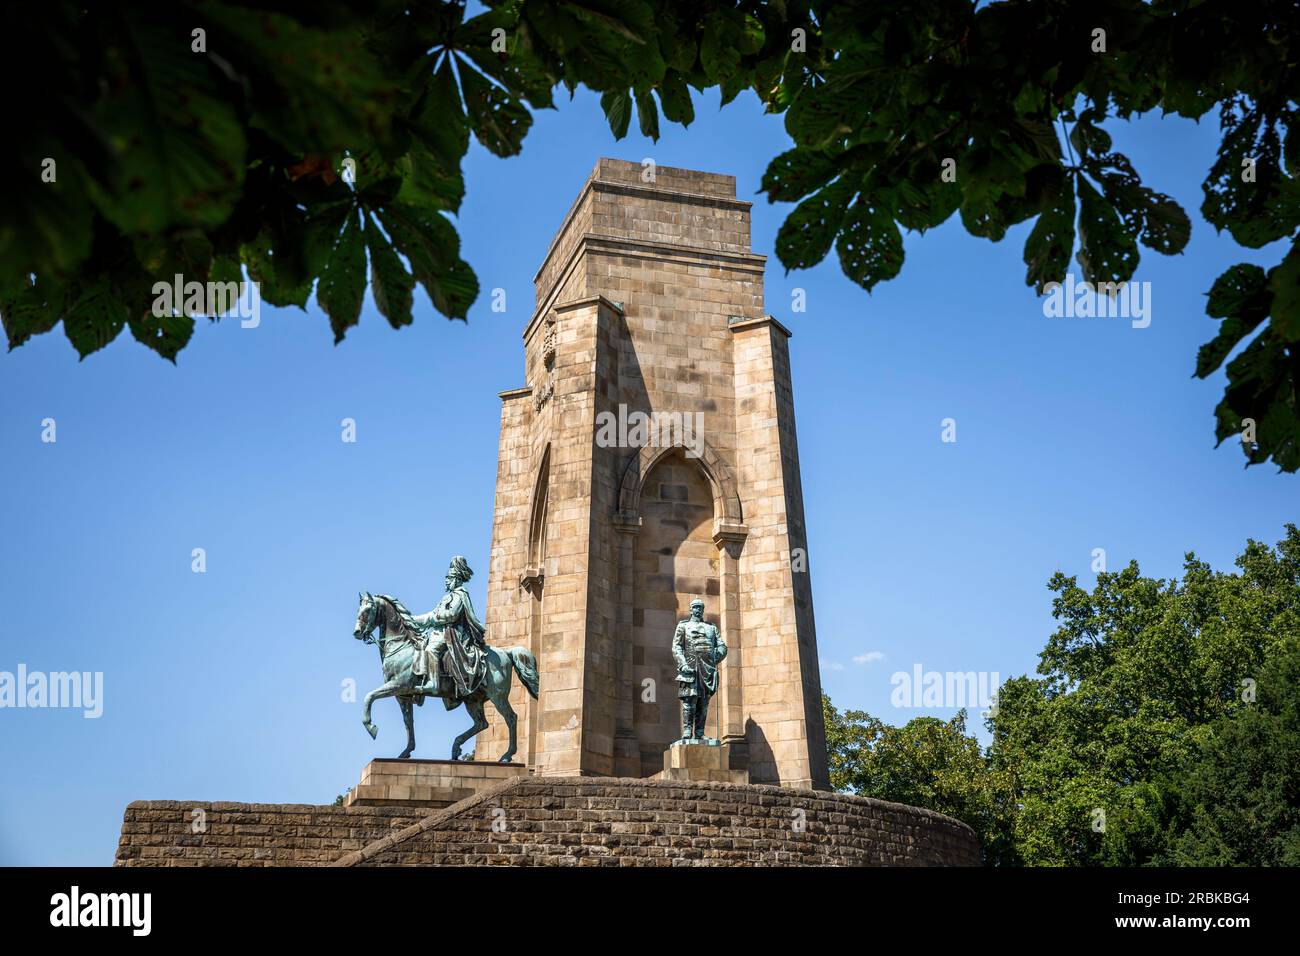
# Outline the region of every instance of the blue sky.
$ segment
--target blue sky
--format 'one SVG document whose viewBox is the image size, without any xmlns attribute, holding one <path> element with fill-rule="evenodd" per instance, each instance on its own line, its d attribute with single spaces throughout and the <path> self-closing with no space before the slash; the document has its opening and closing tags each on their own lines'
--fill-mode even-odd
<svg viewBox="0 0 1300 956">
<path fill-rule="evenodd" d="M 524 384 L 520 333 L 533 305 L 531 275 L 598 155 L 735 174 L 741 198 L 753 198 L 753 250 L 768 255 L 767 309 L 789 327 L 816 618 L 824 685 L 838 706 L 863 708 L 892 723 L 954 711 L 892 708 L 890 674 L 903 669 L 1029 673 L 1053 626 L 1046 580 L 1058 567 L 1090 584 L 1093 548 L 1104 548 L 1112 570 L 1135 557 L 1148 574 L 1177 575 L 1187 549 L 1226 569 L 1249 536 L 1274 543 L 1295 514 L 1299 482 L 1267 466 L 1244 470 L 1239 449 L 1212 447 L 1213 413 L 1223 381 L 1191 378 L 1196 349 L 1216 331 L 1204 312 L 1204 292 L 1230 263 L 1277 261 L 1276 250 L 1242 251 L 1199 218 L 1200 184 L 1217 145 L 1217 125 L 1149 118 L 1111 129 L 1151 186 L 1172 194 L 1194 218 L 1186 253 L 1167 259 L 1145 249 L 1136 279 L 1152 283 L 1152 325 L 1139 330 L 1119 319 L 1049 318 L 1023 279 L 1023 225 L 997 245 L 968 236 L 956 221 L 909 240 L 903 276 L 867 294 L 843 277 L 834 256 L 815 270 L 785 276 L 772 247 L 787 207 L 755 195 L 766 161 L 789 146 L 780 117 L 764 116 L 751 94 L 718 111 L 716 93 L 699 98 L 691 128 L 667 127 L 661 141 L 613 140 L 591 94 L 539 115 L 521 156 L 502 161 L 474 145 L 466 165 L 468 194 L 457 224 L 484 291 L 465 325 L 438 317 L 420 291 L 415 326 L 393 332 L 368 302 L 361 324 L 336 348 L 321 310 L 264 310 L 260 328 L 204 323 L 174 368 L 125 336 L 81 364 L 59 330 L 0 358 L 0 440 L 5 466 L 0 563 L 0 671 L 103 671 L 104 715 L 91 721 L 74 710 L 0 709 L 0 864 L 110 864 L 125 805 L 136 798 L 325 803 L 356 782 L 366 760 L 399 752 L 405 737 L 396 703 L 377 703 L 378 744 L 360 728 L 360 704 L 342 701 L 341 683 L 352 678 L 363 692 L 380 682 L 376 651 L 351 639 L 358 589 L 394 593 L 419 612 L 436 602 L 449 555 L 463 552 L 478 573 L 469 588 L 481 608 L 486 581 L 501 390 Z M 467 719 L 434 706 L 417 711 L 418 756 L 443 756 Z M 491 312 L 489 289 L 506 289 L 507 313 Z M 957 420 L 957 443 L 940 442 L 941 419 Z M 357 420 L 356 444 L 340 440 L 342 418 Z M 192 549 L 206 549 L 207 573 L 191 573 Z M 790 313 L 793 289 L 806 289 L 807 312 Z M 57 420 L 57 443 L 40 441 L 44 418 Z"/>
</svg>

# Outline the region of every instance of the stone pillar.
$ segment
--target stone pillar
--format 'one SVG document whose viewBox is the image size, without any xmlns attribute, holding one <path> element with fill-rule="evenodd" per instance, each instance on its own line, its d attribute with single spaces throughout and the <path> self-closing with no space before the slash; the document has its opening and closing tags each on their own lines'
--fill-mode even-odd
<svg viewBox="0 0 1300 956">
<path fill-rule="evenodd" d="M 539 733 L 547 688 L 539 683 L 539 694 L 535 700 L 525 692 L 522 696 L 524 710 L 515 707 L 523 722 L 523 731 L 520 738 L 520 748 L 523 754 L 523 762 L 529 766 L 535 766 L 539 747 Z M 531 596 L 530 606 L 529 649 L 540 666 L 544 615 L 544 575 L 540 569 L 531 569 L 521 581 L 521 588 Z"/>
<path fill-rule="evenodd" d="M 743 628 L 752 643 L 743 663 L 744 687 L 755 689 L 745 701 L 751 781 L 799 787 L 829 789 L 817 654 L 809 577 L 805 562 L 796 572 L 793 559 L 796 550 L 806 559 L 806 541 L 788 355 L 789 331 L 772 317 L 731 322 L 735 350 L 739 483 L 745 491 L 745 519 L 750 531 L 740 563 Z"/>
<path fill-rule="evenodd" d="M 638 776 L 641 768 L 641 759 L 634 724 L 635 697 L 640 689 L 634 679 L 632 655 L 633 645 L 633 617 L 635 582 L 633 565 L 636 539 L 641 527 L 641 517 L 621 512 L 615 517 L 614 526 L 618 536 L 618 589 L 616 614 L 619 694 L 615 730 L 614 754 L 615 776 L 626 777 Z"/>
<path fill-rule="evenodd" d="M 549 447 L 544 593 L 540 666 L 543 689 L 539 748 L 535 768 L 538 773 L 575 776 L 585 772 L 587 749 L 595 720 L 588 698 L 595 690 L 588 682 L 590 640 L 588 633 L 589 572 L 593 531 L 590 519 L 590 497 L 594 447 L 592 437 L 596 401 L 594 358 L 596 343 L 595 303 L 585 301 L 563 304 L 553 310 L 554 355 L 549 366 L 536 362 L 534 375 L 548 383 L 540 394 L 549 396 L 541 406 L 547 415 L 544 434 Z"/>
<path fill-rule="evenodd" d="M 740 608 L 739 579 L 739 560 L 747 533 L 745 526 L 718 520 L 715 524 L 713 539 L 719 550 L 720 601 L 717 611 L 718 626 L 729 651 L 720 668 L 721 685 L 717 703 L 719 718 L 719 739 L 727 746 L 732 769 L 745 770 L 748 766 L 748 748 L 745 740 L 743 670 L 744 652 Z"/>
<path fill-rule="evenodd" d="M 534 441 L 536 426 L 532 388 L 524 387 L 501 392 L 501 420 L 491 549 L 487 571 L 487 592 L 481 615 L 488 627 L 487 641 L 496 646 L 528 646 L 536 656 L 535 640 L 534 601 L 528 586 L 521 587 L 521 578 L 528 573 L 530 507 L 539 456 Z M 540 712 L 519 681 L 515 681 L 510 702 L 527 727 L 527 736 L 520 735 L 517 759 L 530 760 L 536 747 L 525 748 L 534 736 Z M 506 750 L 508 735 L 503 721 L 493 720 L 488 729 L 477 737 L 474 746 L 477 757 L 495 760 Z M 479 587 L 484 569 L 475 567 L 476 575 L 470 584 L 471 592 Z M 449 741 L 438 745 L 449 749 Z"/>
</svg>

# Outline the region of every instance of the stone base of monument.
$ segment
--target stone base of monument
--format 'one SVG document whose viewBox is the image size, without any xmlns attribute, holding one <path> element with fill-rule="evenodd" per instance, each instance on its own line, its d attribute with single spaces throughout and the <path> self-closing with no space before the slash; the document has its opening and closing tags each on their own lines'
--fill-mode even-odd
<svg viewBox="0 0 1300 956">
<path fill-rule="evenodd" d="M 680 742 L 671 744 L 664 754 L 664 769 L 654 779 L 689 782 L 713 782 L 747 784 L 749 780 L 748 771 L 730 769 L 730 745 L 714 742 Z"/>
<path fill-rule="evenodd" d="M 417 804 L 434 809 L 449 806 L 516 777 L 527 776 L 530 772 L 523 764 L 513 763 L 505 764 L 489 762 L 411 759 L 374 759 L 364 767 L 359 784 L 345 796 L 344 806 L 396 806 Z"/>
<path fill-rule="evenodd" d="M 117 866 L 475 866 L 479 865 L 604 866 L 979 866 L 980 843 L 968 825 L 931 811 L 856 795 L 766 785 L 662 779 L 545 776 L 525 773 L 497 783 L 445 808 L 412 799 L 418 791 L 389 790 L 394 805 L 296 805 L 164 800 L 133 802 L 126 808 L 116 858 Z M 384 772 L 399 761 L 374 761 L 369 779 L 427 777 L 443 761 L 403 761 L 395 773 Z M 453 773 L 484 769 L 483 777 L 458 775 L 449 782 L 486 779 L 499 765 L 456 764 Z M 199 810 L 207 825 L 200 833 L 193 829 Z"/>
</svg>

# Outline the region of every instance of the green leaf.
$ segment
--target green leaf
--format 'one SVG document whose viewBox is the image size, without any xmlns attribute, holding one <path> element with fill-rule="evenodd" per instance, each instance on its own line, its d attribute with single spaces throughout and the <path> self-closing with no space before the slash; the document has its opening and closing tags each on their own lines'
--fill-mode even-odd
<svg viewBox="0 0 1300 956">
<path fill-rule="evenodd" d="M 1265 328 L 1227 367 L 1228 385 L 1216 412 L 1217 423 L 1216 434 L 1220 442 L 1240 438 L 1245 419 L 1252 419 L 1256 425 L 1256 446 L 1252 449 L 1243 446 L 1250 464 L 1261 463 L 1271 458 L 1282 471 L 1293 472 L 1300 469 L 1300 412 L 1295 401 L 1300 380 L 1296 372 L 1296 361 L 1287 344 L 1270 328 Z"/>
<path fill-rule="evenodd" d="M 399 196 L 406 203 L 455 212 L 459 209 L 465 193 L 464 181 L 459 166 L 447 167 L 443 165 L 421 146 L 415 145 L 396 165 L 403 178 Z"/>
<path fill-rule="evenodd" d="M 1268 283 L 1272 295 L 1271 314 L 1271 327 L 1284 340 L 1290 343 L 1300 343 L 1300 240 L 1291 249 L 1281 264 L 1270 271 Z"/>
<path fill-rule="evenodd" d="M 194 317 L 183 314 L 171 314 L 155 315 L 150 311 L 141 311 L 131 316 L 127 321 L 134 338 L 168 360 L 174 362 L 178 353 L 191 339 L 195 325 Z"/>
<path fill-rule="evenodd" d="M 1091 155 L 1099 157 L 1109 153 L 1112 148 L 1112 139 L 1106 131 L 1093 124 L 1092 120 L 1096 114 L 1089 113 L 1081 116 L 1074 126 L 1069 137 L 1071 142 L 1081 158 Z"/>
<path fill-rule="evenodd" d="M 636 102 L 639 125 L 641 133 L 652 140 L 657 141 L 659 134 L 658 112 L 655 100 L 650 90 L 636 93 Z"/>
<path fill-rule="evenodd" d="M 894 278 L 901 269 L 904 258 L 902 236 L 893 218 L 892 209 L 877 200 L 870 201 L 864 192 L 849 210 L 836 244 L 836 248 L 844 274 L 869 292 L 878 282 Z"/>
<path fill-rule="evenodd" d="M 1061 157 L 1060 141 L 1054 128 L 1050 122 L 1025 118 L 1019 118 L 1009 127 L 1007 132 L 1013 142 L 1035 160 L 1058 164 Z"/>
<path fill-rule="evenodd" d="M 684 77 L 679 71 L 669 69 L 658 87 L 660 101 L 665 118 L 672 122 L 680 123 L 688 127 L 695 117 L 690 92 Z"/>
<path fill-rule="evenodd" d="M 610 90 L 602 94 L 600 104 L 612 132 L 616 139 L 621 139 L 626 136 L 630 123 L 632 103 L 632 99 L 628 90 Z"/>
<path fill-rule="evenodd" d="M 1026 284 L 1033 286 L 1041 296 L 1047 283 L 1064 281 L 1075 239 L 1075 196 L 1066 182 L 1050 194 L 1048 201 L 1028 237 L 1024 249 L 1024 260 L 1027 265 Z"/>
<path fill-rule="evenodd" d="M 1260 296 L 1265 289 L 1266 277 L 1264 270 L 1258 265 L 1242 263 L 1231 267 L 1217 278 L 1208 294 L 1207 315 L 1218 318 L 1239 315 L 1259 304 Z M 1261 316 L 1267 314 L 1266 306 Z"/>
<path fill-rule="evenodd" d="M 653 8 L 639 0 L 623 0 L 617 3 L 606 0 L 570 0 L 566 5 L 580 18 L 589 22 L 638 45 L 645 45 L 655 33 Z"/>
<path fill-rule="evenodd" d="M 650 42 L 656 34 L 655 10 L 641 0 L 570 0 L 564 3 L 524 2 L 519 29 L 520 45 L 547 63 L 553 74 L 572 91 L 582 83 L 600 92 L 633 86 L 640 89 L 658 82 L 663 77 L 665 66 L 656 43 Z"/>
<path fill-rule="evenodd" d="M 1232 350 L 1252 332 L 1260 324 L 1258 319 L 1253 321 L 1233 316 L 1226 319 L 1220 324 L 1219 331 L 1214 339 L 1199 348 L 1197 358 L 1195 372 L 1196 377 L 1205 378 L 1217 370 Z"/>
<path fill-rule="evenodd" d="M 339 186 L 346 198 L 312 207 L 306 212 L 296 206 L 271 219 L 254 240 L 241 248 L 241 258 L 248 269 L 250 278 L 259 283 L 261 299 L 272 305 L 305 308 L 317 278 L 326 268 L 346 218 L 354 208 L 355 196 L 345 187 Z"/>
<path fill-rule="evenodd" d="M 831 247 L 845 215 L 847 207 L 858 189 L 858 177 L 841 177 L 805 200 L 788 216 L 779 229 L 775 244 L 777 256 L 787 269 L 810 268 L 824 259 Z"/>
<path fill-rule="evenodd" d="M 520 44 L 516 15 L 507 9 L 488 11 L 466 21 L 456 33 L 455 46 L 457 52 L 469 58 L 486 75 L 536 109 L 553 108 L 552 92 L 553 80 L 547 76 L 543 65 Z M 506 49 L 502 51 L 493 51 L 494 33 L 496 28 L 504 29 L 508 39 Z"/>
<path fill-rule="evenodd" d="M 1206 378 L 1218 368 L 1234 348 L 1257 328 L 1268 315 L 1272 296 L 1267 287 L 1267 280 L 1263 269 L 1253 264 L 1239 264 L 1232 267 L 1217 278 L 1208 295 L 1207 312 L 1210 316 L 1223 319 L 1216 337 L 1201 347 L 1198 353 L 1195 376 Z"/>
<path fill-rule="evenodd" d="M 1189 240 L 1191 228 L 1190 220 L 1180 206 L 1168 196 L 1144 186 L 1126 156 L 1116 153 L 1110 153 L 1084 162 L 1084 168 L 1100 181 L 1106 200 L 1116 209 L 1126 230 L 1148 247 L 1168 256 L 1181 252 Z"/>
<path fill-rule="evenodd" d="M 0 275 L 26 274 L 38 267 L 41 272 L 52 270 L 62 276 L 71 276 L 91 252 L 93 211 L 84 186 L 86 174 L 79 161 L 59 145 L 48 143 L 30 145 L 31 154 L 54 159 L 55 182 L 45 182 L 42 178 L 44 159 L 41 167 L 24 169 L 22 179 L 11 183 L 4 205 L 4 228 L 0 228 Z"/>
<path fill-rule="evenodd" d="M 106 277 L 76 293 L 71 305 L 63 316 L 64 330 L 67 337 L 82 358 L 104 347 L 115 339 L 127 322 L 127 310 Z"/>
<path fill-rule="evenodd" d="M 366 286 L 366 264 L 365 249 L 357 214 L 348 214 L 343 228 L 333 246 L 327 265 L 321 274 L 317 290 L 317 302 L 327 315 L 337 343 L 343 339 L 347 330 L 358 323 Z"/>
<path fill-rule="evenodd" d="M 839 167 L 833 156 L 821 151 L 803 147 L 797 147 L 781 154 L 770 161 L 763 175 L 760 189 L 768 195 L 769 202 L 794 202 L 822 187 L 837 175 Z"/>
<path fill-rule="evenodd" d="M 1257 110 L 1243 110 L 1234 102 L 1222 107 L 1220 119 L 1224 132 L 1217 159 L 1203 185 L 1202 215 L 1218 229 L 1228 229 L 1236 242 L 1255 249 L 1293 234 L 1300 224 L 1300 188 L 1285 172 L 1281 145 L 1272 122 Z"/>
<path fill-rule="evenodd" d="M 371 289 L 377 307 L 394 328 L 410 324 L 412 320 L 413 292 L 415 281 L 406 271 L 398 255 L 372 218 L 366 217 L 365 237 L 370 256 L 371 276 Z"/>
<path fill-rule="evenodd" d="M 208 276 L 210 281 L 223 283 L 244 281 L 244 276 L 240 261 L 235 257 L 220 256 L 213 260 Z"/>
<path fill-rule="evenodd" d="M 367 47 L 361 25 L 323 29 L 307 23 L 315 17 L 287 14 L 234 3 L 205 3 L 196 11 L 208 29 L 208 48 L 222 70 L 231 73 L 248 97 L 241 105 L 251 111 L 248 124 L 298 158 L 311 154 L 332 154 L 346 147 L 359 148 L 362 143 L 388 144 L 398 85 Z M 169 36 L 166 42 L 182 56 L 200 64 L 210 58 L 190 51 L 188 29 L 182 37 Z"/>
<path fill-rule="evenodd" d="M 961 217 L 963 224 L 971 234 L 999 242 L 1012 224 L 1030 218 L 1039 208 L 1039 204 L 1026 196 L 1029 178 L 1043 166 L 1028 156 L 1016 160 L 1010 148 L 1004 149 L 996 142 L 986 142 L 968 150 L 964 158 L 958 157 L 958 182 L 962 187 Z"/>
<path fill-rule="evenodd" d="M 738 72 L 722 79 L 719 85 L 721 106 L 725 106 L 731 102 L 741 93 L 750 87 L 749 77 L 744 72 Z"/>
<path fill-rule="evenodd" d="M 895 204 L 894 217 L 902 228 L 922 232 L 940 225 L 950 217 L 959 207 L 962 197 L 960 183 L 944 181 L 929 156 L 920 157 L 896 178 L 892 192 Z"/>
<path fill-rule="evenodd" d="M 16 288 L 8 288 L 0 292 L 0 318 L 3 322 L 10 350 L 17 348 L 33 335 L 42 334 L 51 330 L 59 323 L 63 310 L 63 302 L 66 291 L 64 286 L 51 280 L 38 279 L 34 282 L 24 275 Z"/>
<path fill-rule="evenodd" d="M 315 283 L 314 276 L 296 283 L 281 281 L 273 248 L 273 240 L 265 231 L 257 239 L 241 248 L 241 260 L 247 267 L 250 280 L 257 283 L 261 299 L 268 304 L 279 307 L 296 306 L 301 309 L 305 309 Z"/>
<path fill-rule="evenodd" d="M 745 55 L 751 55 L 756 54 L 763 49 L 765 38 L 765 30 L 762 22 L 754 16 L 748 13 L 741 13 L 738 28 L 737 48 Z"/>
<path fill-rule="evenodd" d="M 157 233 L 178 225 L 217 226 L 229 216 L 239 192 L 245 169 L 245 136 L 233 105 L 219 94 L 205 57 L 192 54 L 188 43 L 161 24 L 133 22 L 129 45 L 111 46 L 108 52 L 114 71 L 108 85 L 110 92 L 96 107 L 95 115 L 113 146 L 117 159 L 110 169 L 110 190 L 92 186 L 92 197 L 103 215 L 126 234 Z"/>
<path fill-rule="evenodd" d="M 465 61 L 460 61 L 458 70 L 471 127 L 478 141 L 495 155 L 505 157 L 518 154 L 532 122 L 531 114 L 522 103 L 469 67 Z"/>
<path fill-rule="evenodd" d="M 730 35 L 725 22 L 719 15 L 715 14 L 708 18 L 705 24 L 700 46 L 700 62 L 709 79 L 718 82 L 740 70 L 741 52 L 730 41 Z"/>
<path fill-rule="evenodd" d="M 460 164 L 468 149 L 469 135 L 469 124 L 461 104 L 461 95 L 456 83 L 450 57 L 445 57 L 440 65 L 431 75 L 412 112 L 412 119 L 408 125 L 409 132 L 421 143 L 438 165 L 438 171 L 445 175 L 453 169 L 459 177 Z"/>
<path fill-rule="evenodd" d="M 684 24 L 671 8 L 661 7 L 656 14 L 658 26 L 658 44 L 667 72 L 675 72 L 684 76 L 692 74 L 696 66 L 698 54 L 698 43 L 694 31 Z"/>
<path fill-rule="evenodd" d="M 273 250 L 276 260 L 276 278 L 283 281 L 291 264 L 309 279 L 324 275 L 347 221 L 355 216 L 358 198 L 349 192 L 346 200 L 327 204 L 311 209 L 306 219 L 297 230 L 286 235 L 284 251 L 278 246 Z"/>
<path fill-rule="evenodd" d="M 1091 283 L 1106 282 L 1126 282 L 1132 277 L 1140 258 L 1136 242 L 1132 234 L 1125 230 L 1116 211 L 1083 176 L 1075 176 L 1080 202 L 1080 212 L 1078 224 L 1080 248 L 1076 257 L 1083 271 L 1085 280 Z"/>
<path fill-rule="evenodd" d="M 437 310 L 450 318 L 466 318 L 469 309 L 478 293 L 478 282 L 471 269 L 459 257 L 459 240 L 451 223 L 441 215 L 424 213 L 417 209 L 394 203 L 379 212 L 381 223 L 393 242 L 410 263 L 413 274 L 423 287 Z"/>
<path fill-rule="evenodd" d="M 1145 228 L 1141 237 L 1142 243 L 1160 253 L 1167 255 L 1180 253 L 1190 240 L 1191 222 L 1185 211 L 1172 199 L 1162 194 L 1151 193 L 1146 212 Z"/>
<path fill-rule="evenodd" d="M 841 139 L 861 126 L 884 92 L 857 76 L 852 76 L 840 81 L 805 85 L 794 98 L 786 115 L 785 128 L 797 145 L 820 149 Z"/>
<path fill-rule="evenodd" d="M 189 229 L 157 237 L 139 237 L 132 244 L 136 259 L 144 271 L 155 278 L 170 282 L 177 273 L 181 274 L 185 280 L 206 280 L 211 270 L 214 252 L 211 240 L 201 230 Z"/>
</svg>

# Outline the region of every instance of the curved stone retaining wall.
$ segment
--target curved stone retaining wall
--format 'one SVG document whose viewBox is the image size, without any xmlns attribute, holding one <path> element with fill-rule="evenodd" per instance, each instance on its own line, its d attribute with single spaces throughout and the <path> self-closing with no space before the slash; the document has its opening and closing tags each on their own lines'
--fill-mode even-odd
<svg viewBox="0 0 1300 956">
<path fill-rule="evenodd" d="M 547 778 L 517 779 L 442 811 L 341 858 L 334 865 L 799 865 L 980 865 L 980 846 L 969 826 L 932 811 L 862 797 L 760 785 L 605 778 Z"/>
<path fill-rule="evenodd" d="M 621 865 L 625 866 L 824 865 L 868 866 L 980 865 L 979 840 L 967 825 L 932 811 L 862 797 L 760 785 L 588 777 L 584 778 L 520 777 L 441 810 L 419 805 L 364 807 L 153 801 L 137 801 L 126 808 L 116 865 L 125 866 Z"/>
</svg>

